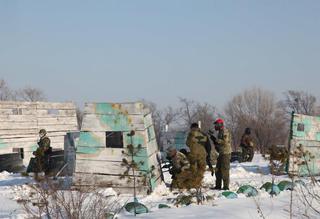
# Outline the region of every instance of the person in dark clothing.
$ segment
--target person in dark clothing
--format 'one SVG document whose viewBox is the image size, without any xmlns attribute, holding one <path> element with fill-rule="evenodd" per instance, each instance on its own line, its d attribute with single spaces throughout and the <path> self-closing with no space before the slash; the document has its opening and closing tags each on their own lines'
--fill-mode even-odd
<svg viewBox="0 0 320 219">
<path fill-rule="evenodd" d="M 254 146 L 253 139 L 251 135 L 251 130 L 250 128 L 246 128 L 244 133 L 241 139 L 241 141 L 240 146 L 242 150 L 242 162 L 251 162 L 253 158 L 254 154 Z"/>
</svg>

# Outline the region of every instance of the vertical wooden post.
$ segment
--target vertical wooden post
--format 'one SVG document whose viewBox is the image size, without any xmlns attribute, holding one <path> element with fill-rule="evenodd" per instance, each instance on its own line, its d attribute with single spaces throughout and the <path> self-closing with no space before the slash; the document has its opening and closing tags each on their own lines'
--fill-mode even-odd
<svg viewBox="0 0 320 219">
<path fill-rule="evenodd" d="M 292 147 L 291 142 L 293 138 L 293 124 L 295 113 L 293 110 L 291 114 L 290 129 L 289 133 L 288 146 L 288 157 L 286 165 L 286 171 L 289 175 L 290 155 L 291 149 Z"/>
</svg>

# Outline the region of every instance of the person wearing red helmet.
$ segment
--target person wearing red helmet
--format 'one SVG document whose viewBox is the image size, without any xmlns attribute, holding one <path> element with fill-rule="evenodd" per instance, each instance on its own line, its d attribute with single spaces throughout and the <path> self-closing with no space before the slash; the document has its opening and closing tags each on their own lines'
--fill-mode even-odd
<svg viewBox="0 0 320 219">
<path fill-rule="evenodd" d="M 216 147 L 217 151 L 219 154 L 217 160 L 216 170 L 215 174 L 216 178 L 216 185 L 214 189 L 216 189 L 221 190 L 222 184 L 222 180 L 223 182 L 223 190 L 229 190 L 229 180 L 230 162 L 232 149 L 231 148 L 231 136 L 229 130 L 224 127 L 224 123 L 223 119 L 217 119 L 214 123 L 215 130 L 218 132 L 217 138 L 213 140 Z"/>
</svg>

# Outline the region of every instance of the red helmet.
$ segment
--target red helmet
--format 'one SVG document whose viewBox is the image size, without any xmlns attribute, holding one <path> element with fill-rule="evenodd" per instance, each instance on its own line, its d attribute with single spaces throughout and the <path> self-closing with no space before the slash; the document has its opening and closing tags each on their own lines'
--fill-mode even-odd
<svg viewBox="0 0 320 219">
<path fill-rule="evenodd" d="M 224 120 L 220 118 L 218 119 L 214 122 L 215 128 L 217 130 L 219 130 L 224 127 Z"/>
<path fill-rule="evenodd" d="M 223 125 L 224 124 L 224 120 L 220 118 L 218 119 L 214 122 L 215 125 L 222 124 Z"/>
</svg>

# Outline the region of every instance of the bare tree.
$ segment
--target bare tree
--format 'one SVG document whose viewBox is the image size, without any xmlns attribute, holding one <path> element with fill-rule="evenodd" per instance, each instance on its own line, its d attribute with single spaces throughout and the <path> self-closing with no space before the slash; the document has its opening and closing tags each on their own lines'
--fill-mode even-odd
<svg viewBox="0 0 320 219">
<path fill-rule="evenodd" d="M 164 122 L 162 116 L 162 112 L 158 109 L 157 105 L 153 102 L 145 100 L 142 100 L 143 104 L 147 107 L 148 107 L 152 115 L 153 122 L 156 138 L 158 144 L 161 149 L 161 142 L 160 140 L 162 136 L 164 127 Z"/>
<path fill-rule="evenodd" d="M 196 113 L 195 106 L 196 105 L 195 101 L 180 97 L 179 99 L 181 106 L 180 108 L 181 118 L 182 119 L 185 126 L 185 127 L 189 127 L 193 122 L 195 122 Z"/>
<path fill-rule="evenodd" d="M 45 95 L 43 91 L 39 89 L 30 87 L 27 87 L 22 89 L 18 91 L 17 90 L 18 99 L 25 101 L 35 102 L 38 101 L 45 101 L 46 99 Z"/>
<path fill-rule="evenodd" d="M 277 103 L 273 93 L 259 88 L 254 88 L 247 90 L 236 96 L 226 105 L 225 112 L 226 121 L 227 125 L 231 130 L 233 137 L 233 141 L 236 146 L 240 144 L 240 139 L 244 129 L 248 127 L 252 128 L 255 139 L 259 150 L 264 153 L 267 148 L 273 144 L 283 144 L 285 143 L 287 131 L 284 116 Z"/>
<path fill-rule="evenodd" d="M 180 115 L 183 125 L 184 130 L 188 129 L 191 124 L 195 122 L 201 122 L 201 128 L 205 133 L 209 130 L 213 123 L 215 118 L 217 117 L 216 108 L 213 106 L 207 103 L 199 103 L 193 100 L 191 100 L 184 98 L 179 98 L 181 106 L 179 111 L 181 115 Z"/>
<path fill-rule="evenodd" d="M 196 113 L 195 118 L 196 121 L 200 121 L 201 123 L 201 130 L 205 132 L 208 132 L 212 126 L 215 119 L 216 118 L 217 118 L 216 108 L 213 106 L 207 103 L 197 103 L 195 109 Z"/>
<path fill-rule="evenodd" d="M 0 101 L 5 101 L 12 100 L 13 98 L 13 94 L 11 90 L 8 86 L 5 80 L 1 79 L 0 80 Z"/>
<path fill-rule="evenodd" d="M 280 105 L 286 113 L 290 114 L 293 110 L 295 113 L 314 116 L 316 114 L 317 108 L 316 103 L 317 101 L 315 96 L 304 91 L 287 90 L 284 94 L 285 97 L 284 100 L 280 101 Z"/>
<path fill-rule="evenodd" d="M 162 148 L 162 142 L 161 140 L 164 134 L 166 125 L 175 127 L 177 123 L 180 118 L 180 114 L 178 110 L 179 109 L 174 109 L 173 107 L 169 106 L 163 109 L 158 108 L 158 106 L 153 102 L 145 100 L 142 100 L 143 104 L 148 107 L 152 115 L 155 132 L 157 142 L 160 148 Z"/>
<path fill-rule="evenodd" d="M 21 187 L 21 198 L 16 201 L 21 204 L 27 218 L 58 218 L 56 219 L 71 218 L 83 219 L 88 218 L 114 218 L 113 216 L 118 213 L 121 208 L 117 197 L 111 196 L 105 196 L 102 189 L 98 187 L 78 184 L 74 189 L 63 189 L 62 183 L 58 184 L 47 178 L 45 180 L 32 184 Z"/>
<path fill-rule="evenodd" d="M 174 109 L 173 107 L 170 106 L 166 107 L 163 111 L 163 118 L 166 126 L 167 124 L 168 126 L 173 124 L 177 123 L 179 119 L 179 115 L 180 113 L 178 109 Z"/>
</svg>

